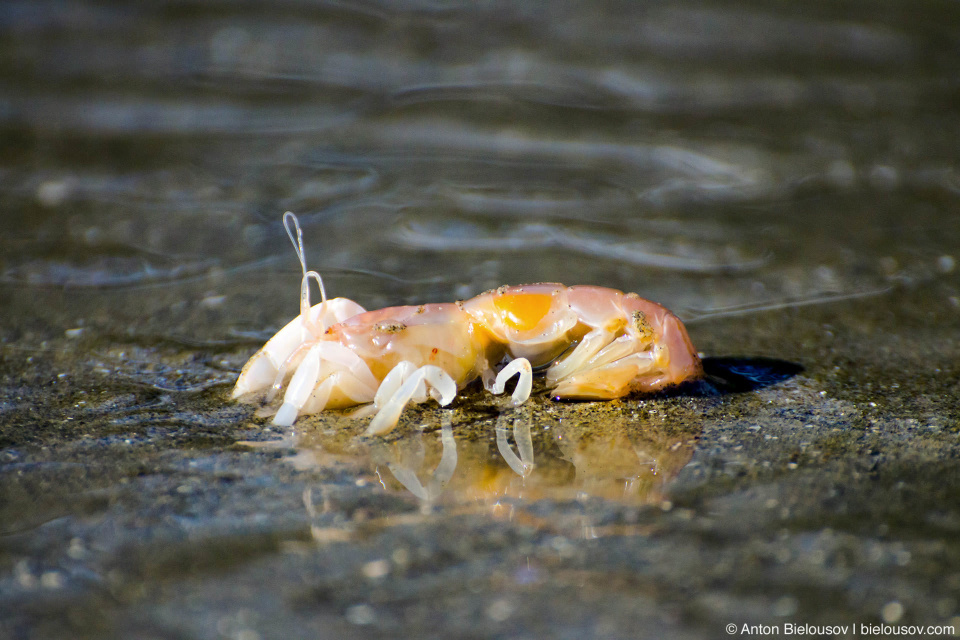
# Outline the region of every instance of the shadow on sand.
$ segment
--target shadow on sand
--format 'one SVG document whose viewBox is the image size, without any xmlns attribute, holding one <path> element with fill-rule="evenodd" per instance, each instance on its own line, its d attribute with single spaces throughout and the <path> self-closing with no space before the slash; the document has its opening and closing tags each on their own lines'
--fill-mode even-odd
<svg viewBox="0 0 960 640">
<path fill-rule="evenodd" d="M 702 386 L 710 388 L 703 391 L 723 394 L 748 392 L 770 386 L 782 382 L 799 374 L 805 369 L 799 364 L 773 358 L 761 357 L 709 357 L 703 359 L 703 365 L 706 376 Z"/>
</svg>

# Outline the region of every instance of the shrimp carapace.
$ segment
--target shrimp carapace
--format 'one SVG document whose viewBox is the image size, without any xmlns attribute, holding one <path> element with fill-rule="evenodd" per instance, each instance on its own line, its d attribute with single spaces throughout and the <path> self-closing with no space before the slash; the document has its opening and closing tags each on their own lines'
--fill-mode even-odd
<svg viewBox="0 0 960 640">
<path fill-rule="evenodd" d="M 290 426 L 299 415 L 358 405 L 369 405 L 358 414 L 375 414 L 367 433 L 384 433 L 395 426 L 406 404 L 434 398 L 443 406 L 453 401 L 458 390 L 479 377 L 488 391 L 502 394 L 509 378 L 520 376 L 511 400 L 515 407 L 529 398 L 534 368 L 545 368 L 546 382 L 553 398 L 596 400 L 618 398 L 633 392 L 652 392 L 703 376 L 701 362 L 681 321 L 664 307 L 633 294 L 596 286 L 566 286 L 556 283 L 504 286 L 462 302 L 390 307 L 369 312 L 346 298 L 326 299 L 320 275 L 306 270 L 299 227 L 293 214 L 287 213 L 283 222 L 293 221 L 298 237 L 286 226 L 302 263 L 301 314 L 277 333 L 245 364 L 233 392 L 234 398 L 267 390 L 269 399 L 286 386 L 283 401 L 272 422 Z M 312 276 L 321 284 L 322 302 L 310 307 L 307 283 Z"/>
</svg>

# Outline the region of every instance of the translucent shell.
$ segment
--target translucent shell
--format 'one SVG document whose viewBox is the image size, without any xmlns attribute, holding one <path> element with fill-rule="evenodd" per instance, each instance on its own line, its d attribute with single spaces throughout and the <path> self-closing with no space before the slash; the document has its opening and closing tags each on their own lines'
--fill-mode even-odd
<svg viewBox="0 0 960 640">
<path fill-rule="evenodd" d="M 526 358 L 534 368 L 549 363 L 569 346 L 568 334 L 576 327 L 579 321 L 577 314 L 571 309 L 568 299 L 568 288 L 563 285 L 554 283 L 539 283 L 530 285 L 505 286 L 484 293 L 462 303 L 463 309 L 489 332 L 495 340 L 503 345 L 507 354 L 512 358 Z"/>
<path fill-rule="evenodd" d="M 363 414 L 376 413 L 369 432 L 382 433 L 394 427 L 406 403 L 435 399 L 443 405 L 450 404 L 459 389 L 479 377 L 491 393 L 503 393 L 508 379 L 520 376 L 511 398 L 514 407 L 525 402 L 530 393 L 534 367 L 543 368 L 553 399 L 612 399 L 634 392 L 652 392 L 702 376 L 702 366 L 681 320 L 662 306 L 634 295 L 602 287 L 542 283 L 497 288 L 462 302 L 393 307 L 368 312 L 344 299 L 329 300 L 323 314 L 340 314 L 323 322 L 314 322 L 319 304 L 283 328 L 245 367 L 234 391 L 235 398 L 272 385 L 275 390 L 286 384 L 285 398 L 273 422 L 291 425 L 298 415 L 360 404 L 371 404 Z"/>
<path fill-rule="evenodd" d="M 415 306 L 392 307 L 360 314 L 332 327 L 324 338 L 336 340 L 357 354 L 367 362 L 374 376 L 381 380 L 402 361 L 440 367 L 462 386 L 477 377 L 488 366 L 488 357 L 499 359 L 499 351 L 486 332 L 478 328 L 472 318 L 455 303 L 440 303 Z"/>
</svg>

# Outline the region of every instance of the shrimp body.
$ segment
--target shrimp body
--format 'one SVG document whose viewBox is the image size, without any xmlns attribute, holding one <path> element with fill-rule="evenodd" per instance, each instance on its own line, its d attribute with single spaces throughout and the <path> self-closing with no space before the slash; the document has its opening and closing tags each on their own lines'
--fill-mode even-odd
<svg viewBox="0 0 960 640">
<path fill-rule="evenodd" d="M 546 379 L 553 399 L 613 399 L 635 391 L 652 392 L 702 376 L 701 364 L 682 322 L 664 307 L 634 294 L 597 286 L 566 286 L 554 283 L 541 283 L 532 285 L 508 286 L 484 293 L 462 304 L 472 317 L 481 322 L 503 347 L 507 357 L 527 359 L 533 367 L 547 366 Z"/>
<path fill-rule="evenodd" d="M 272 422 L 290 426 L 299 415 L 316 413 L 325 409 L 367 405 L 359 414 L 375 413 L 367 433 L 384 433 L 394 427 L 408 402 L 422 402 L 432 397 L 445 407 L 463 387 L 480 377 L 488 392 L 502 393 L 509 378 L 520 376 L 511 401 L 517 407 L 529 398 L 534 368 L 545 368 L 546 383 L 554 399 L 613 399 L 635 392 L 652 392 L 702 376 L 702 366 L 682 322 L 664 307 L 633 294 L 602 287 L 540 283 L 502 287 L 461 302 L 392 307 L 367 312 L 349 299 L 338 298 L 310 307 L 304 285 L 300 315 L 277 333 L 244 367 L 232 394 L 235 398 L 269 389 L 269 396 L 286 386 L 282 405 Z M 304 265 L 304 283 L 309 277 Z"/>
</svg>

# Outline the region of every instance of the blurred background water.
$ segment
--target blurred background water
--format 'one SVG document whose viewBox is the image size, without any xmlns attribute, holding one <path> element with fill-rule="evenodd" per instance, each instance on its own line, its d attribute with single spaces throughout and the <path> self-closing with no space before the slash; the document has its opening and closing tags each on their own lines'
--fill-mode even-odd
<svg viewBox="0 0 960 640">
<path fill-rule="evenodd" d="M 960 4 L 945 0 L 497 2 L 282 0 L 112 2 L 104 0 L 7 0 L 0 5 L 0 444 L 5 522 L 0 528 L 0 608 L 14 637 L 323 637 L 370 633 L 496 635 L 510 619 L 529 637 L 634 637 L 638 627 L 661 637 L 715 637 L 723 620 L 773 619 L 957 621 L 960 575 L 955 546 L 942 546 L 958 530 L 956 508 L 955 440 L 902 454 L 928 470 L 876 465 L 922 429 L 955 430 L 957 340 L 947 328 L 932 341 L 922 331 L 955 326 L 960 305 Z M 347 464 L 344 443 L 321 425 L 289 466 L 236 443 L 272 437 L 225 395 L 245 357 L 298 311 L 299 267 L 280 222 L 286 209 L 299 214 L 310 267 L 323 273 L 330 295 L 351 297 L 368 308 L 464 298 L 498 285 L 540 281 L 601 285 L 639 293 L 676 310 L 706 354 L 800 360 L 810 373 L 787 392 L 768 389 L 746 399 L 673 398 L 658 415 L 605 407 L 592 416 L 604 448 L 599 460 L 541 430 L 533 438 L 543 468 L 563 472 L 527 485 L 528 519 L 460 517 L 465 504 L 521 504 L 503 461 L 491 472 L 492 438 L 471 435 L 460 459 L 482 461 L 455 484 L 451 510 L 433 519 L 393 481 L 370 470 L 395 459 L 382 452 Z M 933 488 L 912 498 L 875 497 L 862 472 L 890 491 L 912 478 Z M 646 484 L 621 503 L 584 483 L 624 479 Z M 616 469 L 645 464 L 641 449 L 666 462 L 661 476 Z M 497 597 L 505 585 L 541 585 L 522 602 Z M 756 319 L 761 313 L 837 306 L 841 310 Z M 666 416 L 679 427 L 640 447 Z M 426 460 L 437 465 L 437 435 L 428 432 Z M 543 551 L 559 558 L 559 568 L 529 560 Z M 673 493 L 662 488 L 694 457 Z M 785 573 L 765 573 L 766 563 L 792 561 Z M 604 544 L 577 547 L 575 530 Z M 890 378 L 892 361 L 909 379 Z"/>
<path fill-rule="evenodd" d="M 55 306 L 91 304 L 74 318 L 121 328 L 145 322 L 177 300 L 181 331 L 216 338 L 227 328 L 277 326 L 296 309 L 296 262 L 278 219 L 292 209 L 303 221 L 310 265 L 325 274 L 332 294 L 353 297 L 366 306 L 461 298 L 500 284 L 539 281 L 600 284 L 639 292 L 693 318 L 704 313 L 881 292 L 897 282 L 930 279 L 953 269 L 958 238 L 957 109 L 957 7 L 951 2 L 734 3 L 720 7 L 698 2 L 485 3 L 293 2 L 6 2 L 0 10 L 2 74 L 0 188 L 5 220 L 0 263 L 5 298 L 16 288 L 71 289 Z M 195 311 L 220 309 L 221 323 Z"/>
</svg>

